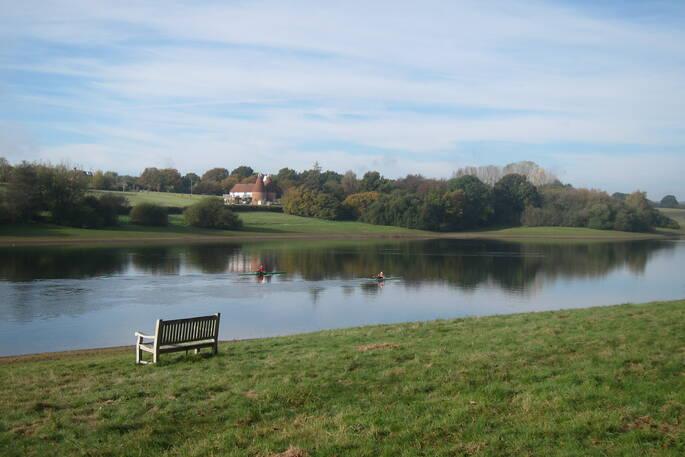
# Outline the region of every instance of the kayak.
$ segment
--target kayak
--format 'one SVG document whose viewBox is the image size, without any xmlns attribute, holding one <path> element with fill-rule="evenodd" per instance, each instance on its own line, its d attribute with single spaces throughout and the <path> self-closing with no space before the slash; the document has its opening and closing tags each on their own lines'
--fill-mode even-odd
<svg viewBox="0 0 685 457">
<path fill-rule="evenodd" d="M 286 274 L 286 272 L 284 271 L 273 271 L 269 272 L 263 272 L 265 273 L 255 272 L 241 273 L 240 276 L 269 276 Z"/>
<path fill-rule="evenodd" d="M 389 277 L 381 278 L 375 277 L 371 277 L 369 278 L 362 278 L 362 279 L 370 281 L 375 281 L 379 282 L 396 280 L 400 280 L 403 278 L 399 277 Z"/>
</svg>

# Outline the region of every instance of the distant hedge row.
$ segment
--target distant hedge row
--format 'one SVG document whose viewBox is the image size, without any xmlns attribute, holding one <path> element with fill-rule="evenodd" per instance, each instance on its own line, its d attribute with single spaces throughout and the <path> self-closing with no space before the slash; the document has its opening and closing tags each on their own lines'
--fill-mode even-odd
<svg viewBox="0 0 685 457">
<path fill-rule="evenodd" d="M 279 205 L 278 206 L 274 205 L 269 206 L 263 205 L 226 205 L 230 210 L 234 212 L 262 212 L 283 213 L 283 207 Z"/>
</svg>

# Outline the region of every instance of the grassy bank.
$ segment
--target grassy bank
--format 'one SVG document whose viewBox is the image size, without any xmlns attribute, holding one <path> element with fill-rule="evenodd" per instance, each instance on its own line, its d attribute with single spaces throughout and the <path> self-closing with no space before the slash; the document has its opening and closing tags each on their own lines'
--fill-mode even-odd
<svg viewBox="0 0 685 457">
<path fill-rule="evenodd" d="M 0 226 L 0 244 L 23 244 L 87 242 L 128 241 L 211 241 L 257 238 L 317 237 L 404 237 L 421 237 L 430 236 L 429 232 L 386 226 L 379 226 L 357 222 L 328 221 L 276 213 L 247 212 L 239 214 L 244 223 L 243 230 L 236 231 L 204 229 L 187 226 L 184 222 L 182 215 L 169 215 L 170 224 L 166 227 L 147 227 L 129 224 L 128 217 L 121 217 L 122 226 L 105 229 L 84 229 L 44 224 L 13 226 Z"/>
<path fill-rule="evenodd" d="M 61 455 L 274 456 L 292 446 L 290 456 L 467 455 L 682 455 L 685 451 L 685 352 L 685 301 L 360 328 L 223 344 L 217 357 L 168 355 L 159 366 L 133 366 L 133 349 L 57 354 L 0 361 L 0 454 L 4 456 Z"/>
<path fill-rule="evenodd" d="M 93 242 L 206 241 L 276 238 L 345 238 L 349 237 L 364 238 L 395 237 L 418 238 L 483 238 L 525 240 L 535 239 L 560 240 L 633 240 L 674 236 L 674 233 L 635 233 L 563 227 L 526 227 L 470 232 L 439 233 L 346 221 L 328 221 L 276 213 L 248 212 L 239 214 L 244 223 L 244 229 L 239 231 L 200 229 L 185 225 L 181 215 L 171 215 L 169 227 L 145 227 L 128 224 L 128 217 L 122 217 L 121 227 L 93 230 L 51 225 L 47 224 L 37 225 L 0 226 L 0 245 L 25 244 L 56 244 Z"/>
<path fill-rule="evenodd" d="M 127 198 L 131 207 L 143 203 L 152 203 L 167 207 L 185 207 L 209 197 L 205 195 L 193 195 L 177 193 L 157 192 L 151 192 L 147 191 L 135 192 L 107 191 L 96 190 L 91 192 L 96 195 L 109 193 Z"/>
<path fill-rule="evenodd" d="M 685 209 L 676 209 L 660 208 L 659 211 L 671 218 L 677 221 L 680 225 L 680 231 L 685 233 Z"/>
</svg>

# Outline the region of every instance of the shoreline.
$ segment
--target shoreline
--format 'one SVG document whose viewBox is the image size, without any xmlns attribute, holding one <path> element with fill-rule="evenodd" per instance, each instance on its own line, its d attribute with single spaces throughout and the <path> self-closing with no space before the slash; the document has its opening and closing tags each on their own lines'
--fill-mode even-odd
<svg viewBox="0 0 685 457">
<path fill-rule="evenodd" d="M 326 329 L 270 336 L 248 338 L 219 340 L 220 345 L 254 342 L 262 342 L 287 338 L 309 337 L 331 332 L 342 332 L 417 325 L 429 325 L 444 322 L 463 322 L 468 323 L 482 320 L 504 318 L 514 318 L 524 316 L 554 315 L 564 313 L 583 312 L 597 310 L 607 310 L 633 306 L 647 306 L 659 304 L 668 304 L 685 303 L 685 297 L 679 299 L 669 300 L 658 300 L 635 303 L 630 302 L 626 303 L 605 305 L 593 305 L 576 308 L 563 308 L 552 310 L 545 310 L 498 314 L 480 316 L 476 315 L 423 321 L 410 321 L 397 323 L 377 324 L 372 324 L 357 326 Z M 133 356 L 135 345 L 124 345 L 75 349 L 12 355 L 0 355 L 0 366 L 17 363 L 52 361 L 106 355 L 120 355 L 130 350 Z"/>
</svg>

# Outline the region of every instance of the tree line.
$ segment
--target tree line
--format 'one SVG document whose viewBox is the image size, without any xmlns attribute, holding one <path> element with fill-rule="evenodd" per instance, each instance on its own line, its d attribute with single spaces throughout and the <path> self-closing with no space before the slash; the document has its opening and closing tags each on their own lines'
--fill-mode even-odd
<svg viewBox="0 0 685 457">
<path fill-rule="evenodd" d="M 338 220 L 357 220 L 368 223 L 437 231 L 471 230 L 491 227 L 530 226 L 561 226 L 630 231 L 648 231 L 656 227 L 679 228 L 677 223 L 656 210 L 646 197 L 646 193 L 637 191 L 622 198 L 613 197 L 602 191 L 575 188 L 557 181 L 537 186 L 530 182 L 527 176 L 515 173 L 505 174 L 491 186 L 472 174 L 461 174 L 447 180 L 429 179 L 416 174 L 393 180 L 386 179 L 377 172 L 368 172 L 359 180 L 351 171 L 344 175 L 312 169 L 304 175 L 287 172 L 291 183 L 282 200 L 285 212 L 292 214 Z"/>
<path fill-rule="evenodd" d="M 677 223 L 656 210 L 643 192 L 607 194 L 601 191 L 575 188 L 562 182 L 532 162 L 522 162 L 500 167 L 472 167 L 458 170 L 451 179 L 434 179 L 411 174 L 399 179 L 388 179 L 375 170 L 358 177 L 352 170 L 343 174 L 322 168 L 317 164 L 302 172 L 283 167 L 272 179 L 273 190 L 280 196 L 284 213 L 333 220 L 356 220 L 368 223 L 438 231 L 469 230 L 501 226 L 563 226 L 632 231 L 648 231 L 656 227 L 678 228 Z M 65 167 L 23 162 L 15 166 L 0 158 L 0 182 L 5 182 L 6 190 L 0 193 L 0 221 L 32 221 L 43 212 L 51 213 L 52 221 L 59 224 L 97 227 L 117 222 L 111 214 L 125 212 L 126 201 L 118 200 L 115 195 L 96 198 L 85 193 L 88 189 L 111 190 L 143 190 L 218 195 L 229 192 L 236 183 L 253 183 L 257 175 L 253 168 L 243 165 L 233 169 L 212 168 L 200 176 L 193 173 L 182 175 L 174 168 L 147 168 L 137 177 L 102 171 L 89 172 Z M 190 211 L 187 218 L 196 220 L 199 213 L 206 220 L 195 222 L 199 226 L 239 226 L 232 215 L 219 214 L 219 204 L 216 200 L 211 208 Z M 666 196 L 660 203 L 665 207 L 680 207 L 674 196 Z M 158 210 L 148 209 L 151 220 L 162 220 Z"/>
<path fill-rule="evenodd" d="M 119 226 L 121 215 L 128 215 L 130 223 L 138 225 L 155 226 L 166 226 L 169 221 L 168 208 L 152 203 L 141 203 L 131 208 L 127 198 L 114 192 L 96 194 L 89 192 L 93 187 L 93 180 L 98 179 L 98 173 L 92 174 L 62 165 L 54 165 L 23 162 L 11 168 L 3 158 L 0 163 L 0 224 L 22 224 L 38 222 L 49 222 L 59 225 L 83 228 L 98 228 Z M 206 198 L 184 209 L 183 215 L 187 225 L 205 228 L 240 229 L 243 222 L 218 198 Z"/>
</svg>

